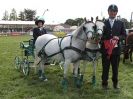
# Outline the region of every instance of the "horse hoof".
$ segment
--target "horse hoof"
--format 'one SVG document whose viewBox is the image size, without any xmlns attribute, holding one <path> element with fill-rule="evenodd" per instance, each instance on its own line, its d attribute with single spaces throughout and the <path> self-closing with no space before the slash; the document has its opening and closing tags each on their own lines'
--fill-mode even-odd
<svg viewBox="0 0 133 99">
<path fill-rule="evenodd" d="M 62 83 L 63 86 L 67 86 L 68 82 L 67 79 L 63 78 Z"/>
<path fill-rule="evenodd" d="M 75 84 L 77 88 L 81 88 L 82 84 L 82 82 L 79 78 L 75 77 L 74 78 Z"/>
<path fill-rule="evenodd" d="M 43 76 L 39 77 L 40 80 L 44 81 L 48 81 L 49 80 L 45 77 L 41 77 Z"/>
<path fill-rule="evenodd" d="M 83 83 L 83 76 L 85 75 L 80 75 L 80 82 Z"/>
<path fill-rule="evenodd" d="M 77 88 L 81 88 L 82 86 L 81 82 L 79 80 L 76 85 Z"/>
<path fill-rule="evenodd" d="M 95 87 L 96 81 L 96 77 L 94 75 L 92 78 L 92 83 Z"/>
<path fill-rule="evenodd" d="M 66 78 L 63 78 L 62 83 L 63 91 L 66 92 L 67 92 L 68 82 Z"/>
<path fill-rule="evenodd" d="M 78 87 L 80 90 L 81 86 L 82 85 L 77 85 L 77 89 Z"/>
<path fill-rule="evenodd" d="M 47 78 L 42 81 L 46 82 L 48 81 L 48 80 Z"/>
</svg>

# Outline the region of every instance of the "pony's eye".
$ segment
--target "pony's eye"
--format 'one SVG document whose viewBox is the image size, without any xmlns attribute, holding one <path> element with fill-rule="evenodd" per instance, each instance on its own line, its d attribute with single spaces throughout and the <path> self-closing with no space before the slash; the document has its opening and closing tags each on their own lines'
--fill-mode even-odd
<svg viewBox="0 0 133 99">
<path fill-rule="evenodd" d="M 86 31 L 86 29 L 83 25 L 83 30 Z"/>
</svg>

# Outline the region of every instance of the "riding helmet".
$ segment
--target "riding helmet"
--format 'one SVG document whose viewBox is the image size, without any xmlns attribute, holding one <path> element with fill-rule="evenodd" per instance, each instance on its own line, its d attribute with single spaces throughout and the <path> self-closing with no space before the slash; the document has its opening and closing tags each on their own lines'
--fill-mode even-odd
<svg viewBox="0 0 133 99">
<path fill-rule="evenodd" d="M 116 12 L 118 12 L 118 8 L 115 4 L 111 4 L 108 8 L 108 12 L 110 10 Z"/>
<path fill-rule="evenodd" d="M 42 22 L 43 25 L 45 22 L 44 18 L 41 16 L 37 16 L 35 19 L 35 23 L 37 26 L 39 22 Z"/>
</svg>

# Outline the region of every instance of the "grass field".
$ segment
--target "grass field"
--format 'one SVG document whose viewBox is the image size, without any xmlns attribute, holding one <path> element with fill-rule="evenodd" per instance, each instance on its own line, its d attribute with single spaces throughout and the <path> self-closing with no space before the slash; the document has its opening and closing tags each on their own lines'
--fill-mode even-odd
<svg viewBox="0 0 133 99">
<path fill-rule="evenodd" d="M 96 86 L 92 86 L 89 82 L 91 81 L 92 72 L 92 68 L 91 63 L 88 63 L 88 66 L 86 70 L 83 87 L 79 89 L 74 86 L 72 74 L 71 69 L 70 69 L 68 77 L 69 85 L 68 90 L 65 94 L 62 89 L 61 83 L 63 71 L 58 67 L 60 66 L 51 66 L 47 67 L 46 72 L 48 78 L 48 82 L 43 82 L 39 80 L 37 75 L 34 73 L 34 69 L 31 69 L 30 75 L 27 77 L 23 76 L 22 72 L 19 71 L 14 68 L 14 60 L 15 56 L 21 56 L 21 51 L 19 47 L 19 42 L 26 40 L 28 40 L 32 37 L 28 36 L 16 36 L 12 37 L 0 37 L 0 99 L 133 99 L 133 64 L 130 64 L 128 60 L 125 64 L 120 63 L 119 72 L 119 81 L 121 89 L 117 91 L 112 88 L 111 73 L 111 68 L 110 71 L 110 75 L 109 84 L 110 88 L 108 91 L 102 90 L 101 85 L 101 64 L 100 60 L 97 67 L 96 80 Z"/>
</svg>

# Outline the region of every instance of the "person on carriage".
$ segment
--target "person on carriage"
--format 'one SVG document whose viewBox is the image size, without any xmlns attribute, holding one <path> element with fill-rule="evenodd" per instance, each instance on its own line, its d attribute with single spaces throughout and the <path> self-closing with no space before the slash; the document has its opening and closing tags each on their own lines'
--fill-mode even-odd
<svg viewBox="0 0 133 99">
<path fill-rule="evenodd" d="M 47 32 L 45 28 L 43 27 L 45 22 L 44 18 L 42 17 L 44 16 L 40 16 L 36 17 L 35 21 L 35 25 L 38 26 L 34 28 L 33 31 L 33 45 L 35 45 L 35 43 L 38 37 L 44 34 L 47 34 Z M 40 67 L 38 71 L 39 76 L 39 78 L 40 76 L 43 81 L 45 79 L 46 81 L 46 79 L 42 73 L 42 69 L 41 71 Z M 51 63 L 47 62 L 46 61 L 45 65 L 48 64 L 48 65 Z"/>
<path fill-rule="evenodd" d="M 118 82 L 118 70 L 120 58 L 120 40 L 126 37 L 126 33 L 125 29 L 124 24 L 121 20 L 116 19 L 116 16 L 118 12 L 118 8 L 117 5 L 113 4 L 111 4 L 108 8 L 108 12 L 109 18 L 104 21 L 105 26 L 104 29 L 101 44 L 102 60 L 102 85 L 103 89 L 108 89 L 108 83 L 109 73 L 110 63 L 112 66 L 112 76 L 113 88 L 115 89 L 119 89 Z"/>
<path fill-rule="evenodd" d="M 38 26 L 33 29 L 33 44 L 35 44 L 36 39 L 40 36 L 44 34 L 47 34 L 47 32 L 45 28 L 43 27 L 45 22 L 44 18 L 40 16 L 38 16 L 35 20 L 35 25 Z"/>
</svg>

